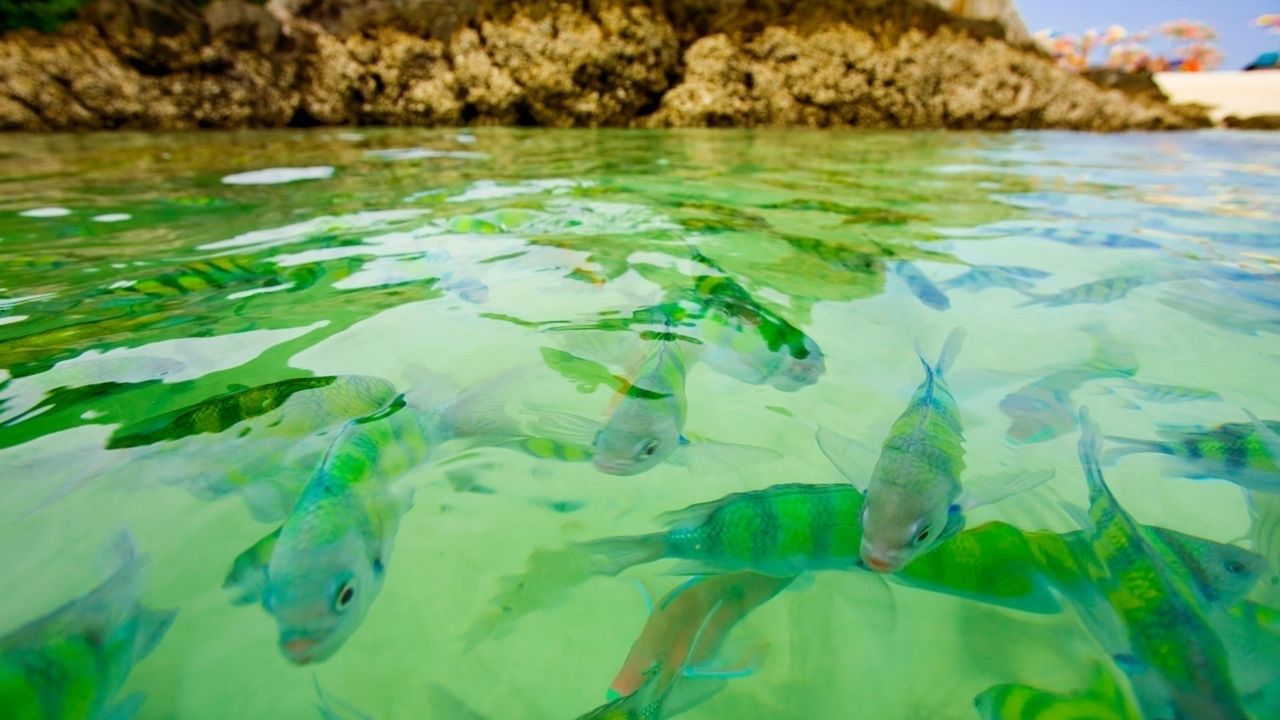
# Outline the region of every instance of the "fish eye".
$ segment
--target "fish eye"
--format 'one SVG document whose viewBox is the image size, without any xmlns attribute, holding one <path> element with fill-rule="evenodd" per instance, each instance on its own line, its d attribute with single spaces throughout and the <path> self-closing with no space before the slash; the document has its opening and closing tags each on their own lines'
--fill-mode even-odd
<svg viewBox="0 0 1280 720">
<path fill-rule="evenodd" d="M 914 544 L 919 544 L 928 540 L 932 529 L 928 526 L 924 526 L 916 535 L 914 539 Z"/>
<path fill-rule="evenodd" d="M 644 457 L 651 457 L 656 453 L 659 444 L 657 440 L 651 440 L 642 448 L 641 453 Z"/>
<path fill-rule="evenodd" d="M 1230 573 L 1235 574 L 1243 573 L 1246 569 L 1245 565 L 1241 562 L 1236 560 L 1226 562 L 1226 568 Z"/>
<path fill-rule="evenodd" d="M 355 589 L 349 580 L 341 585 L 335 597 L 334 603 L 335 609 L 340 611 L 345 609 L 351 602 L 354 599 Z"/>
</svg>

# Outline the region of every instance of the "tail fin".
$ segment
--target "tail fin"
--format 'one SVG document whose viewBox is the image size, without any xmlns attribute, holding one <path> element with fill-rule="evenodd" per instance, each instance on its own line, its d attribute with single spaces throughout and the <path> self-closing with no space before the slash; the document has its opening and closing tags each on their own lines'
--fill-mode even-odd
<svg viewBox="0 0 1280 720">
<path fill-rule="evenodd" d="M 443 416 L 451 433 L 458 437 L 495 436 L 514 436 L 520 434 L 519 424 L 506 412 L 507 402 L 519 385 L 518 380 L 522 372 L 513 370 L 481 382 L 463 391 L 445 409 Z"/>
<path fill-rule="evenodd" d="M 591 541 L 578 545 L 592 556 L 597 572 L 609 575 L 615 575 L 631 567 L 655 561 L 662 558 L 666 552 L 665 533 L 654 533 L 646 535 L 614 537 Z"/>
<path fill-rule="evenodd" d="M 1079 459 L 1085 474 L 1091 500 L 1100 494 L 1109 493 L 1102 475 L 1099 459 L 1102 443 L 1098 425 L 1091 417 L 1087 407 L 1082 406 L 1079 411 L 1079 421 L 1081 428 L 1081 433 L 1078 445 L 1078 451 Z"/>
<path fill-rule="evenodd" d="M 961 349 L 964 340 L 967 334 L 964 328 L 957 327 L 950 332 L 946 339 L 933 368 L 933 372 L 938 378 L 942 378 L 954 363 Z"/>
<path fill-rule="evenodd" d="M 1101 453 L 1101 460 L 1103 465 L 1108 466 L 1112 465 L 1120 459 L 1128 455 L 1149 452 L 1154 453 L 1167 454 L 1166 444 L 1161 441 L 1114 436 L 1106 436 L 1106 440 L 1112 443 L 1118 443 L 1118 446 L 1108 448 Z"/>
</svg>

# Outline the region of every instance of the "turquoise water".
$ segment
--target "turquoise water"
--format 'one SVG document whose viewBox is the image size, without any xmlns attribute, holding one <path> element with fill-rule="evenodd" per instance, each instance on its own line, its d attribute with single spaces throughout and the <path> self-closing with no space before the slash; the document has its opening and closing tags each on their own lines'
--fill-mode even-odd
<svg viewBox="0 0 1280 720">
<path fill-rule="evenodd" d="M 1259 608 L 1280 606 L 1280 507 L 1274 446 L 1244 411 L 1280 419 L 1275 372 L 1280 355 L 1280 138 L 1247 133 L 1133 135 L 772 132 L 432 131 L 346 131 L 0 136 L 0 571 L 1 700 L 12 705 L 59 673 L 99 689 L 99 708 L 144 692 L 138 718 L 319 717 L 321 704 L 340 717 L 575 718 L 600 705 L 657 600 L 685 580 L 667 559 L 608 575 L 584 569 L 573 543 L 661 530 L 656 514 L 784 483 L 867 483 L 889 430 L 925 377 L 915 349 L 931 362 L 954 327 L 968 334 L 946 380 L 965 430 L 962 483 L 1006 499 L 962 511 L 968 531 L 998 519 L 1025 531 L 1078 531 L 1088 498 L 1076 451 L 1076 407 L 1087 404 L 1105 435 L 1154 439 L 1174 426 L 1238 426 L 1236 449 L 1202 449 L 1198 464 L 1146 452 L 1103 463 L 1118 502 L 1138 521 L 1258 553 L 1271 564 L 1241 590 Z M 1166 709 L 1150 668 L 1135 670 L 1070 601 L 1051 612 L 960 592 L 942 570 L 921 587 L 856 568 L 856 549 L 841 570 L 809 571 L 767 603 L 709 602 L 741 621 L 719 648 L 708 642 L 696 673 L 733 676 L 684 715 L 690 718 L 975 718 L 974 696 L 1002 682 L 1068 695 L 1089 687 L 1101 668 L 1157 718 Z M 322 577 L 318 613 L 334 617 L 345 582 L 357 588 L 344 637 L 320 642 L 278 622 L 304 592 L 286 571 L 283 549 L 263 551 L 274 609 L 222 587 L 237 557 L 282 523 L 304 568 L 323 562 L 317 538 L 354 531 L 369 542 L 340 565 L 363 569 Z M 1254 717 L 1276 717 L 1280 679 L 1255 669 L 1280 666 L 1275 618 L 1247 630 L 1263 649 L 1233 657 L 1227 681 Z M 74 636 L 101 655 L 103 627 L 138 648 L 110 656 L 121 687 L 54 652 L 41 675 L 29 659 Z M 316 511 L 317 479 L 344 452 L 357 457 L 335 475 L 360 487 L 358 503 Z M 848 437 L 842 475 L 814 440 L 821 427 Z M 1193 596 L 1197 614 L 1231 645 L 1210 601 Z M 56 627 L 29 623 L 80 596 Z M 637 407 L 642 427 L 628 435 L 614 419 Z M 86 596 L 122 564 L 139 572 Z M 705 617 L 667 619 L 695 636 Z"/>
</svg>

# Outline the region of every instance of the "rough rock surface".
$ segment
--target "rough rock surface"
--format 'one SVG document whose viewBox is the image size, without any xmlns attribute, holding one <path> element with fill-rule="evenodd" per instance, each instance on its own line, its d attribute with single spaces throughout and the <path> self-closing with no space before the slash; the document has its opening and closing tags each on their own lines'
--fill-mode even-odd
<svg viewBox="0 0 1280 720">
<path fill-rule="evenodd" d="M 265 7 L 238 0 L 215 0 L 201 10 L 183 0 L 102 0 L 54 35 L 22 30 L 0 38 L 0 129 L 54 130 L 112 128 L 275 127 L 325 124 L 619 126 L 815 126 L 995 128 L 1050 127 L 1101 130 L 1196 127 L 1208 123 L 1203 115 L 1173 108 L 1159 98 L 1130 97 L 1067 72 L 1032 50 L 1007 43 L 1004 26 L 989 19 L 956 17 L 941 10 L 944 0 L 535 0 L 523 4 L 482 0 L 270 0 Z"/>
</svg>

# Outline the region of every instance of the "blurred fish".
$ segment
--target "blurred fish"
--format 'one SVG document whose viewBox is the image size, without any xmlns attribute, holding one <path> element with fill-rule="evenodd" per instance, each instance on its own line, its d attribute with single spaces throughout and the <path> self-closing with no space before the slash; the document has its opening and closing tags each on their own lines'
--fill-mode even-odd
<svg viewBox="0 0 1280 720">
<path fill-rule="evenodd" d="M 906 262 L 896 262 L 893 269 L 904 281 L 912 293 L 926 306 L 936 310 L 945 310 L 950 308 L 950 300 L 940 288 L 912 263 Z"/>
<path fill-rule="evenodd" d="M 1205 400 L 1217 400 L 1221 399 L 1217 392 L 1198 388 L 1182 386 L 1157 384 L 1135 381 L 1131 381 L 1125 386 L 1131 390 L 1140 398 L 1149 402 L 1166 403 L 1175 403 Z"/>
<path fill-rule="evenodd" d="M 1098 563 L 1095 571 L 1098 587 L 1123 622 L 1138 663 L 1157 676 L 1167 688 L 1177 713 L 1189 718 L 1215 718 L 1244 720 L 1247 716 L 1231 680 L 1226 649 L 1203 615 L 1203 603 L 1186 579 L 1178 577 L 1160 558 L 1147 533 L 1120 507 L 1104 481 L 1098 461 L 1100 436 L 1086 409 L 1081 409 L 1079 455 L 1089 488 L 1088 539 Z"/>
<path fill-rule="evenodd" d="M 1166 470 L 1170 473 L 1193 479 L 1217 478 L 1233 482 L 1247 489 L 1273 493 L 1280 492 L 1280 441 L 1270 439 L 1280 432 L 1280 420 L 1223 424 L 1211 430 L 1201 426 L 1160 426 L 1156 434 L 1162 439 L 1154 440 L 1109 436 L 1107 440 L 1120 444 L 1104 453 L 1104 461 L 1111 463 L 1128 455 L 1147 452 L 1162 454 L 1168 459 Z"/>
<path fill-rule="evenodd" d="M 491 608 L 471 623 L 462 637 L 466 650 L 470 651 L 482 641 L 491 637 L 500 637 L 514 621 L 530 613 L 551 607 L 565 599 L 572 588 L 596 576 L 596 566 L 590 554 L 575 544 L 562 549 L 539 549 L 530 554 L 523 573 L 500 578 L 498 591 L 489 602 Z"/>
<path fill-rule="evenodd" d="M 610 686 L 611 691 L 619 696 L 631 695 L 643 686 L 645 672 L 656 664 L 660 667 L 705 666 L 713 662 L 732 629 L 751 612 L 789 586 L 794 578 L 771 576 L 750 572 L 713 576 L 697 576 L 680 585 L 663 597 L 654 608 L 640 635 L 633 644 L 624 664 Z"/>
<path fill-rule="evenodd" d="M 1049 273 L 1031 268 L 1015 266 L 993 266 L 973 265 L 967 272 L 940 283 L 941 287 L 949 289 L 966 289 L 975 292 L 991 288 L 1005 288 L 1017 290 L 1030 290 L 1034 285 L 1033 280 L 1048 277 Z"/>
<path fill-rule="evenodd" d="M 1088 360 L 1078 365 L 1054 372 L 1011 393 L 1001 400 L 998 408 L 1012 420 L 1005 437 L 1013 443 L 1038 443 L 1066 434 L 1075 428 L 1076 422 L 1072 393 L 1086 383 L 1096 380 L 1112 378 L 1128 379 L 1138 371 L 1136 356 L 1128 348 L 1117 341 L 1099 324 L 1090 324 L 1081 328 L 1093 337 L 1094 351 Z"/>
<path fill-rule="evenodd" d="M 1101 664 L 1096 664 L 1094 678 L 1089 686 L 1075 693 L 1057 693 L 1018 684 L 1004 684 L 993 686 L 975 697 L 974 704 L 982 720 L 1140 720 L 1143 716 L 1131 703 L 1126 693 L 1111 672 Z"/>
<path fill-rule="evenodd" d="M 115 698 L 134 666 L 154 650 L 174 620 L 177 610 L 153 610 L 138 601 L 145 565 L 127 534 L 117 541 L 118 569 L 95 589 L 30 622 L 0 638 L 0 705 L 6 718 L 108 719 L 133 717 L 145 698 L 137 692 L 117 702 Z"/>
<path fill-rule="evenodd" d="M 697 358 L 718 372 L 750 384 L 767 384 L 788 393 L 815 383 L 825 371 L 824 355 L 817 343 L 802 331 L 752 297 L 743 287 L 726 274 L 695 276 L 692 290 L 685 296 L 696 308 L 697 330 L 703 343 Z M 694 259 L 713 268 L 720 269 L 708 258 L 695 250 Z"/>
<path fill-rule="evenodd" d="M 253 600 L 254 577 L 264 578 L 261 603 L 278 620 L 280 645 L 287 658 L 298 664 L 322 661 L 333 655 L 362 622 L 381 589 L 400 519 L 412 506 L 412 492 L 393 484 L 404 474 L 427 461 L 437 446 L 450 439 L 494 433 L 502 422 L 499 384 L 477 385 L 448 402 L 419 409 L 409 406 L 402 396 L 374 414 L 351 421 L 337 435 L 312 479 L 307 483 L 271 547 L 264 575 L 251 559 L 267 556 L 264 546 L 252 549 L 238 559 L 223 586 L 238 591 L 238 601 Z"/>
<path fill-rule="evenodd" d="M 1270 562 L 1269 574 L 1258 584 L 1257 599 L 1265 605 L 1280 608 L 1280 494 L 1246 491 L 1250 516 L 1250 525 L 1246 535 L 1255 551 Z"/>
<path fill-rule="evenodd" d="M 1031 229 L 1028 233 L 1038 238 L 1081 247 L 1103 247 L 1117 249 L 1159 249 L 1160 244 L 1127 234 L 1058 226 L 1056 227 L 1039 227 Z"/>
<path fill-rule="evenodd" d="M 1025 291 L 1022 293 L 1030 299 L 1024 305 L 1042 304 L 1052 307 L 1058 307 L 1082 303 L 1095 304 L 1109 303 L 1121 299 L 1133 289 L 1151 283 L 1150 279 L 1137 276 L 1122 276 L 1103 279 L 1068 288 L 1053 294 L 1037 294 Z"/>
<path fill-rule="evenodd" d="M 1252 336 L 1262 333 L 1280 334 L 1280 318 L 1274 310 L 1234 301 L 1224 296 L 1220 288 L 1215 285 L 1180 283 L 1158 298 L 1162 304 L 1180 311 L 1202 322 L 1234 332 Z"/>
</svg>

